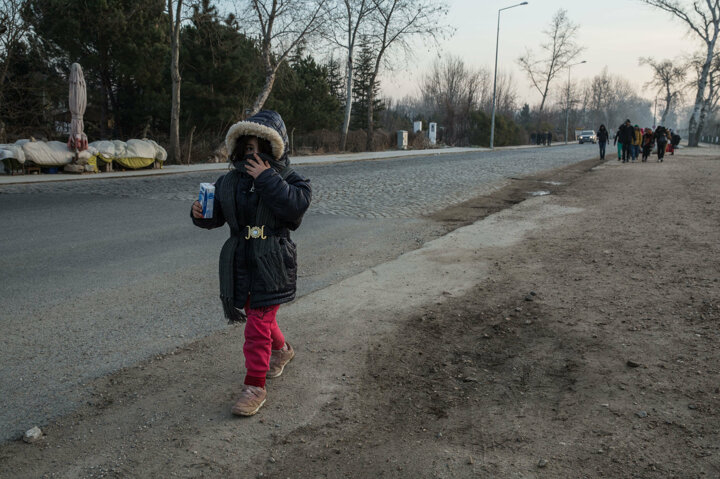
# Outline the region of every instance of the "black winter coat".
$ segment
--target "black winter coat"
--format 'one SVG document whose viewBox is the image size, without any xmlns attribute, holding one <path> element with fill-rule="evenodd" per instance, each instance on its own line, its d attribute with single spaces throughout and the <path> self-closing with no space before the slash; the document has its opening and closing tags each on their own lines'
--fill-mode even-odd
<svg viewBox="0 0 720 479">
<path fill-rule="evenodd" d="M 634 137 L 634 127 L 631 125 L 622 124 L 619 129 L 619 136 L 618 141 L 624 144 L 623 145 L 627 144 L 628 145 L 632 144 Z"/>
<path fill-rule="evenodd" d="M 608 142 L 609 138 L 608 130 L 604 129 L 600 129 L 597 134 L 598 143 L 599 142 L 604 143 Z"/>
<path fill-rule="evenodd" d="M 654 133 L 654 137 L 657 143 L 660 144 L 667 144 L 667 131 L 664 127 L 660 126 L 658 127 L 657 127 Z"/>
<path fill-rule="evenodd" d="M 234 293 L 235 307 L 243 308 L 249 294 L 251 308 L 281 304 L 294 300 L 296 292 L 297 272 L 297 257 L 295 243 L 291 240 L 289 230 L 295 230 L 300 226 L 303 216 L 310 204 L 312 195 L 310 181 L 293 171 L 285 180 L 272 168 L 261 173 L 254 182 L 253 192 L 253 178 L 245 173 L 241 175 L 235 194 L 237 216 L 241 225 L 255 226 L 255 217 L 260 197 L 281 222 L 282 227 L 271 233 L 283 237 L 287 247 L 282 249 L 291 280 L 282 291 L 268 291 L 256 270 L 252 249 L 253 242 L 261 239 L 242 240 L 235 256 L 234 273 Z M 220 227 L 226 222 L 218 196 L 223 187 L 224 174 L 215 183 L 215 196 L 213 218 L 192 220 L 196 226 L 208 229 Z M 246 230 L 238 232 L 244 237 Z"/>
</svg>

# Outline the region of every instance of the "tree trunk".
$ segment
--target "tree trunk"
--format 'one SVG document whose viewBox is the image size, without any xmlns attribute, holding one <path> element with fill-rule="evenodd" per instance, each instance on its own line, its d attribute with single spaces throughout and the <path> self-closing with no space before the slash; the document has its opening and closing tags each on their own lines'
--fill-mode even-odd
<svg viewBox="0 0 720 479">
<path fill-rule="evenodd" d="M 703 105 L 700 112 L 699 120 L 697 125 L 696 136 L 698 143 L 702 137 L 702 131 L 703 131 L 708 111 L 710 110 L 709 105 L 709 101 L 706 101 Z"/>
<path fill-rule="evenodd" d="M 350 47 L 347 60 L 346 96 L 346 103 L 344 111 L 344 116 L 340 141 L 340 151 L 345 151 L 352 108 L 352 97 L 353 75 L 353 63 L 352 59 L 353 51 Z"/>
<path fill-rule="evenodd" d="M 549 89 L 549 85 L 551 78 L 550 73 L 548 73 L 545 84 L 544 91 L 542 94 L 542 98 L 540 106 L 538 112 L 542 113 L 545 104 Z M 550 66 L 550 71 L 551 73 L 555 63 L 554 59 L 553 59 Z"/>
<path fill-rule="evenodd" d="M 374 151 L 374 87 L 376 75 L 372 75 L 369 84 L 367 95 L 367 99 L 368 103 L 367 108 L 367 128 L 366 151 Z"/>
<path fill-rule="evenodd" d="M 12 53 L 12 49 L 8 49 L 3 63 L 3 68 L 1 73 L 0 71 L 0 99 L 2 99 L 3 93 L 3 87 L 9 66 Z"/>
<path fill-rule="evenodd" d="M 262 108 L 267 99 L 271 93 L 276 75 L 276 70 L 271 68 L 267 68 L 266 73 L 265 82 L 263 88 L 257 97 L 252 107 L 251 115 L 258 113 Z"/>
<path fill-rule="evenodd" d="M 100 84 L 101 92 L 101 101 L 100 124 L 100 138 L 104 140 L 108 139 L 107 134 L 108 107 L 107 109 L 108 101 L 107 93 L 105 83 L 102 79 Z"/>
<path fill-rule="evenodd" d="M 706 59 L 702 69 L 700 77 L 698 81 L 698 87 L 692 114 L 689 121 L 688 132 L 688 146 L 693 147 L 697 147 L 700 139 L 700 132 L 698 129 L 698 122 L 705 100 L 705 90 L 714 52 L 714 48 L 717 37 L 717 32 L 712 40 L 707 43 L 707 50 Z"/>
<path fill-rule="evenodd" d="M 174 0 L 177 1 L 174 18 L 173 15 L 172 0 L 168 0 L 168 10 L 170 15 L 171 35 L 171 71 L 172 89 L 171 112 L 170 139 L 170 152 L 169 156 L 172 163 L 177 164 L 181 164 L 181 154 L 179 129 L 180 117 L 180 105 L 181 77 L 179 71 L 180 28 L 181 20 L 182 0 Z"/>
<path fill-rule="evenodd" d="M 171 65 L 172 89 L 171 126 L 170 124 L 170 158 L 172 163 L 180 165 L 181 159 L 179 126 L 180 120 L 180 98 L 181 80 L 177 60 L 178 54 L 173 50 Z"/>
<path fill-rule="evenodd" d="M 107 96 L 112 114 L 111 120 L 112 122 L 112 128 L 111 135 L 118 136 L 117 134 L 118 128 L 117 124 L 116 119 L 119 114 L 120 108 L 116 96 L 113 92 L 112 81 L 108 73 L 105 80 L 106 82 L 106 90 Z"/>
<path fill-rule="evenodd" d="M 546 99 L 548 90 L 547 84 L 544 93 L 542 94 L 542 98 L 541 103 L 539 107 L 538 112 L 539 114 L 542 113 Z"/>
<path fill-rule="evenodd" d="M 690 118 L 688 128 L 688 146 L 694 147 L 698 146 L 699 141 L 699 137 L 696 136 L 697 128 L 697 117 L 694 108 L 693 113 Z"/>
<path fill-rule="evenodd" d="M 189 136 L 189 140 L 187 150 L 187 164 L 190 165 L 191 160 L 192 146 L 194 131 L 196 130 L 196 126 L 194 125 L 191 130 Z"/>
<path fill-rule="evenodd" d="M 660 124 L 664 126 L 666 125 L 666 118 L 671 106 L 672 96 L 668 91 L 666 95 L 665 109 L 664 110 L 661 117 Z"/>
</svg>

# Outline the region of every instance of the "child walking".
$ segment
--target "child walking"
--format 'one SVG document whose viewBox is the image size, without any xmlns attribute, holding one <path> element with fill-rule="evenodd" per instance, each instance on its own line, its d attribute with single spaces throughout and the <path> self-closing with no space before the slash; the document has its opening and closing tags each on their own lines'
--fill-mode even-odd
<svg viewBox="0 0 720 479">
<path fill-rule="evenodd" d="M 266 377 L 273 378 L 281 375 L 285 367 L 294 357 L 295 351 L 286 341 L 275 319 L 280 304 L 294 300 L 296 292 L 297 266 L 296 246 L 290 237 L 289 231 L 298 229 L 311 201 L 311 183 L 289 167 L 287 131 L 281 116 L 274 111 L 264 110 L 232 126 L 225 137 L 231 165 L 231 170 L 216 181 L 212 218 L 203 218 L 202 205 L 197 201 L 192 204 L 191 214 L 193 223 L 198 227 L 210 229 L 219 227 L 227 223 L 230 228 L 230 236 L 222 248 L 220 255 L 220 295 L 225 315 L 231 323 L 246 321 L 243 350 L 247 372 L 239 398 L 232 408 L 233 415 L 250 416 L 258 412 L 267 399 Z"/>
</svg>

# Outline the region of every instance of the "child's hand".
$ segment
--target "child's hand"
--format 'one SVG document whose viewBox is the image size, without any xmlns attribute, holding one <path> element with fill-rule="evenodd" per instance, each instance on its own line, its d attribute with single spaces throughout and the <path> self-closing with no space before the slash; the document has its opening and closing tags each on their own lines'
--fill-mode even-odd
<svg viewBox="0 0 720 479">
<path fill-rule="evenodd" d="M 254 158 L 249 159 L 247 165 L 245 166 L 247 173 L 256 179 L 262 172 L 271 168 L 268 162 L 264 161 L 256 154 L 254 154 Z"/>
<path fill-rule="evenodd" d="M 192 206 L 192 216 L 197 219 L 202 219 L 203 217 L 202 206 L 200 202 L 199 201 L 195 201 Z"/>
</svg>

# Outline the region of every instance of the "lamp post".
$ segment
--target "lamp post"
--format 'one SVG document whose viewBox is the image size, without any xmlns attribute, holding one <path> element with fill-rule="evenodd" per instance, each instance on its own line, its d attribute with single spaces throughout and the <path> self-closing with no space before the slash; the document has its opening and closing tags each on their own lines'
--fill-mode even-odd
<svg viewBox="0 0 720 479">
<path fill-rule="evenodd" d="M 499 41 L 500 13 L 501 11 L 520 6 L 529 4 L 527 1 L 521 3 L 506 7 L 498 10 L 498 22 L 497 26 L 496 49 L 495 65 L 493 90 L 492 109 L 491 129 L 490 138 L 490 148 L 494 150 L 494 137 L 495 121 L 496 99 L 496 90 L 497 68 L 498 57 Z"/>
<path fill-rule="evenodd" d="M 655 101 L 653 116 L 653 130 L 656 128 L 657 124 L 661 119 L 656 119 L 657 115 L 658 101 L 660 94 L 659 92 L 656 96 Z"/>
<path fill-rule="evenodd" d="M 652 127 L 654 131 L 656 127 L 656 122 L 657 106 L 658 96 L 657 94 L 654 103 L 653 118 Z"/>
<path fill-rule="evenodd" d="M 569 118 L 570 100 L 569 95 L 570 97 L 570 76 L 571 68 L 577 65 L 586 63 L 586 61 L 584 60 L 574 64 L 568 65 L 568 92 L 567 96 L 566 115 L 565 143 L 567 146 L 568 142 L 568 134 Z"/>
</svg>

